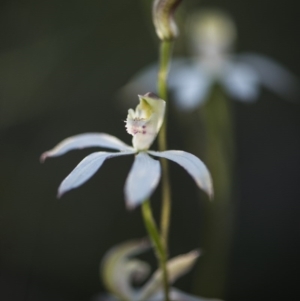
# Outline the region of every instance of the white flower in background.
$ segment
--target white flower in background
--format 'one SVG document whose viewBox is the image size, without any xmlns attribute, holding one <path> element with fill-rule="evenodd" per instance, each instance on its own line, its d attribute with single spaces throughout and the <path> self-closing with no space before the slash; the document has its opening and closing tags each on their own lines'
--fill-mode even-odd
<svg viewBox="0 0 300 301">
<path fill-rule="evenodd" d="M 161 169 L 160 162 L 149 156 L 160 157 L 166 158 L 175 162 L 187 170 L 199 187 L 212 197 L 213 191 L 211 176 L 208 170 L 202 161 L 192 154 L 183 151 L 173 150 L 169 150 L 160 152 L 148 150 L 158 133 L 163 122 L 165 110 L 165 101 L 150 92 L 142 96 L 139 96 L 140 102 L 135 110 L 129 109 L 126 124 L 127 132 L 133 136 L 133 147 L 126 144 L 114 136 L 102 133 L 90 133 L 82 134 L 67 138 L 52 149 L 42 154 L 41 159 L 42 163 L 47 157 L 54 157 L 62 155 L 71 150 L 92 147 L 102 147 L 116 150 L 119 152 L 95 152 L 85 157 L 67 177 L 62 182 L 58 190 L 58 198 L 66 192 L 81 185 L 91 178 L 102 165 L 106 159 L 124 155 L 135 155 L 135 159 L 126 181 L 124 190 L 126 203 L 127 207 L 131 209 L 140 204 L 149 197 L 158 185 L 161 175 Z"/>
<path fill-rule="evenodd" d="M 233 54 L 232 52 L 236 37 L 236 28 L 233 22 L 227 14 L 217 10 L 205 10 L 200 13 L 196 13 L 189 21 L 188 31 L 192 58 L 181 58 L 172 60 L 171 71 L 169 77 L 169 87 L 171 92 L 177 105 L 180 109 L 191 110 L 204 103 L 208 98 L 212 87 L 215 83 L 219 83 L 227 92 L 231 96 L 235 99 L 246 102 L 252 102 L 258 98 L 260 90 L 260 86 L 264 86 L 284 98 L 294 101 L 299 93 L 299 80 L 288 71 L 273 60 L 267 57 L 253 53 L 243 54 Z M 155 89 L 156 85 L 155 79 L 158 71 L 158 66 L 156 64 L 148 67 L 138 73 L 125 87 L 123 91 L 127 94 L 135 93 L 141 89 Z"/>
<path fill-rule="evenodd" d="M 164 297 L 162 285 L 162 273 L 158 268 L 141 288 L 135 286 L 142 283 L 150 276 L 150 266 L 145 262 L 133 257 L 142 253 L 151 248 L 150 242 L 143 240 L 135 240 L 120 244 L 108 251 L 103 260 L 100 269 L 101 277 L 106 289 L 111 294 L 97 296 L 91 301 L 164 301 Z M 169 284 L 173 284 L 178 278 L 190 271 L 199 256 L 199 252 L 195 250 L 186 254 L 180 255 L 170 259 L 167 263 L 167 267 L 169 278 Z M 172 301 L 213 301 L 213 299 L 202 298 L 189 295 L 172 287 L 170 290 L 170 297 Z"/>
</svg>

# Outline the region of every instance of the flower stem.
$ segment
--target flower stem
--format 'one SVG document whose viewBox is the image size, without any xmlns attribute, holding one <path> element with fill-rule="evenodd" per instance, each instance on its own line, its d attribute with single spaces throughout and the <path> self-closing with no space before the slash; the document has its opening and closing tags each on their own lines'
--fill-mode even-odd
<svg viewBox="0 0 300 301">
<path fill-rule="evenodd" d="M 167 260 L 167 254 L 165 248 L 153 217 L 151 208 L 149 200 L 147 200 L 143 202 L 142 207 L 142 212 L 145 225 L 146 228 L 154 246 L 155 252 L 159 262 L 160 267 L 162 271 L 163 277 L 163 285 L 165 297 L 165 301 L 170 301 L 169 296 L 169 286 L 168 281 L 167 264 L 166 266 Z"/>
<path fill-rule="evenodd" d="M 195 286 L 196 292 L 208 295 L 214 294 L 220 298 L 224 298 L 226 291 L 228 267 L 228 262 L 230 258 L 234 221 L 234 212 L 236 192 L 235 187 L 236 179 L 234 173 L 235 157 L 234 128 L 232 122 L 233 117 L 232 104 L 220 86 L 216 85 L 213 89 L 210 99 L 201 110 L 201 116 L 204 123 L 206 138 L 205 160 L 211 172 L 214 181 L 215 193 L 214 202 L 205 204 L 205 215 L 201 237 L 208 255 L 203 258 L 201 269 L 196 273 L 197 277 L 197 282 Z"/>
<path fill-rule="evenodd" d="M 160 46 L 159 61 L 158 83 L 158 90 L 159 96 L 165 100 L 167 100 L 167 79 L 170 61 L 171 57 L 172 49 L 172 41 L 162 41 Z"/>
<path fill-rule="evenodd" d="M 170 185 L 169 176 L 168 163 L 166 159 L 161 159 L 162 169 L 162 201 L 161 224 L 161 230 L 163 242 L 166 252 L 167 250 L 168 239 L 170 220 L 171 204 L 171 200 Z M 160 47 L 159 62 L 158 83 L 157 81 L 159 97 L 167 101 L 167 79 L 172 50 L 172 41 L 162 41 Z M 166 115 L 164 121 L 158 137 L 159 150 L 163 151 L 167 149 L 166 131 Z"/>
</svg>

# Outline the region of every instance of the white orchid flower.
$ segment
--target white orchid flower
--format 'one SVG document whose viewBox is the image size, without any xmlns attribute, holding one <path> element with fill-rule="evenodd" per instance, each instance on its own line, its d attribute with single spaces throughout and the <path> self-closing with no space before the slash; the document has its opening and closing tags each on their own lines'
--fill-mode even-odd
<svg viewBox="0 0 300 301">
<path fill-rule="evenodd" d="M 237 54 L 232 53 L 233 46 L 236 38 L 236 28 L 233 22 L 229 16 L 223 12 L 216 10 L 205 10 L 194 15 L 190 20 L 188 29 L 192 58 L 176 58 L 172 61 L 171 70 L 169 77 L 169 88 L 173 95 L 176 105 L 183 110 L 192 110 L 201 105 L 207 100 L 212 87 L 216 83 L 220 84 L 229 95 L 235 99 L 245 102 L 253 102 L 258 98 L 260 91 L 260 87 L 263 86 L 282 97 L 293 101 L 300 94 L 299 87 L 299 80 L 283 67 L 273 60 L 267 57 L 253 53 Z M 128 95 L 146 87 L 154 90 L 156 86 L 155 80 L 158 70 L 157 64 L 154 64 L 140 71 L 137 75 L 132 78 L 123 90 Z"/>
<path fill-rule="evenodd" d="M 145 262 L 133 257 L 151 248 L 150 243 L 146 240 L 133 240 L 119 245 L 108 251 L 102 262 L 100 270 L 102 279 L 107 290 L 110 294 L 97 296 L 93 301 L 164 301 L 164 297 L 162 285 L 162 274 L 159 269 L 155 271 L 142 287 L 136 288 L 133 283 L 138 285 L 146 280 L 150 274 L 150 266 Z M 167 266 L 169 278 L 169 284 L 173 284 L 178 278 L 190 271 L 199 256 L 199 251 L 196 250 L 185 254 L 177 256 L 168 261 Z M 170 297 L 172 301 L 217 301 L 212 299 L 201 298 L 189 295 L 172 287 L 170 290 Z"/>
<path fill-rule="evenodd" d="M 126 203 L 127 207 L 131 209 L 140 204 L 149 197 L 158 185 L 161 175 L 161 169 L 160 162 L 149 156 L 160 157 L 166 158 L 177 163 L 181 166 L 192 176 L 199 188 L 203 189 L 211 198 L 213 194 L 212 180 L 209 171 L 202 161 L 192 154 L 183 151 L 173 150 L 169 150 L 160 152 L 148 150 L 158 133 L 163 122 L 165 110 L 165 101 L 150 93 L 138 97 L 140 102 L 135 110 L 129 109 L 126 124 L 127 132 L 133 136 L 133 147 L 126 144 L 114 136 L 102 133 L 90 133 L 82 134 L 67 138 L 52 149 L 42 154 L 41 161 L 43 162 L 46 158 L 60 156 L 71 150 L 92 147 L 102 147 L 116 150 L 119 152 L 95 152 L 85 157 L 67 177 L 63 181 L 60 185 L 58 191 L 58 198 L 66 192 L 81 185 L 91 178 L 102 165 L 106 159 L 126 155 L 135 155 L 135 159 L 126 181 L 124 190 Z"/>
</svg>

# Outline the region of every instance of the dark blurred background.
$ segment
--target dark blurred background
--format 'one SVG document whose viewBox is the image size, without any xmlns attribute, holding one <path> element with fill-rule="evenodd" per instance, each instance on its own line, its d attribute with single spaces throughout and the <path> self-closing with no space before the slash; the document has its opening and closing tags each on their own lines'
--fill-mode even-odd
<svg viewBox="0 0 300 301">
<path fill-rule="evenodd" d="M 145 237 L 145 232 L 139 210 L 126 212 L 123 195 L 123 185 L 133 158 L 121 157 L 108 161 L 88 183 L 64 196 L 61 200 L 56 199 L 56 190 L 61 181 L 90 150 L 79 151 L 48 161 L 42 166 L 39 162 L 39 155 L 66 137 L 83 132 L 107 132 L 129 143 L 131 139 L 123 127 L 128 109 L 117 100 L 117 92 L 136 71 L 157 59 L 158 41 L 154 35 L 148 8 L 151 1 L 134 0 L 128 1 L 103 1 L 99 0 L 73 1 L 24 1 L 2 0 L 0 6 L 0 259 L 0 301 L 88 300 L 103 290 L 98 271 L 99 263 L 104 253 L 115 244 L 133 238 Z M 288 102 L 263 89 L 260 99 L 252 105 L 234 102 L 237 139 L 239 193 L 233 250 L 228 279 L 228 300 L 268 300 L 296 298 L 299 281 L 300 221 L 300 187 L 299 183 L 300 161 L 300 105 Z M 251 51 L 267 55 L 280 62 L 294 73 L 300 75 L 299 13 L 294 0 L 280 1 L 192 1 L 186 0 L 185 13 L 202 6 L 217 6 L 227 10 L 234 18 L 238 27 L 237 51 Z M 171 163 L 173 198 L 171 256 L 183 253 L 202 245 L 197 229 L 200 225 L 202 203 L 207 201 L 204 197 L 199 201 L 196 187 L 187 174 Z M 174 117 L 169 117 L 169 149 L 185 149 L 184 132 Z M 190 292 L 192 274 L 178 282 L 178 287 Z M 152 202 L 157 211 L 159 207 L 159 194 L 157 191 Z M 179 42 L 175 52 L 184 56 L 184 48 Z"/>
</svg>

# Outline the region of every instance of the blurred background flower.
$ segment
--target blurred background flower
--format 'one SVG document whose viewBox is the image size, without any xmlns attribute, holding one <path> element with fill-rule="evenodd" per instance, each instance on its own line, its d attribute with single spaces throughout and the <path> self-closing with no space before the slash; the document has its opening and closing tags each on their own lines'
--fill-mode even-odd
<svg viewBox="0 0 300 301">
<path fill-rule="evenodd" d="M 271 58 L 255 53 L 234 54 L 234 47 L 236 43 L 237 29 L 231 17 L 221 9 L 201 9 L 197 12 L 193 12 L 187 19 L 186 31 L 188 39 L 187 43 L 191 57 L 174 58 L 170 69 L 168 83 L 176 105 L 180 110 L 191 111 L 204 104 L 210 97 L 216 84 L 220 85 L 227 94 L 234 99 L 244 102 L 252 102 L 258 99 L 261 87 L 267 88 L 287 100 L 296 101 L 300 94 L 300 81 L 289 71 Z M 156 92 L 156 76 L 158 69 L 158 64 L 152 64 L 138 72 L 123 88 L 124 95 L 132 96 L 142 89 L 150 89 Z"/>
<path fill-rule="evenodd" d="M 207 204 L 203 213 L 205 217 L 202 226 L 202 231 L 199 235 L 208 254 L 204 259 L 202 266 L 197 271 L 195 284 L 197 292 L 211 295 L 215 293 L 220 299 L 225 297 L 226 291 L 229 260 L 231 256 L 237 196 L 236 153 L 235 130 L 233 124 L 233 107 L 230 102 L 230 98 L 236 99 L 243 102 L 253 102 L 259 98 L 262 86 L 266 88 L 287 100 L 293 101 L 299 105 L 300 89 L 300 81 L 290 72 L 275 61 L 267 57 L 255 53 L 235 54 L 234 49 L 236 43 L 237 29 L 231 17 L 225 12 L 219 9 L 202 9 L 186 16 L 186 24 L 187 47 L 191 56 L 175 58 L 171 66 L 168 79 L 171 98 L 178 110 L 178 118 L 182 126 L 187 130 L 186 145 L 192 149 L 197 156 L 203 157 L 211 172 L 214 181 L 215 193 L 214 204 Z M 138 72 L 124 87 L 120 94 L 127 97 L 129 101 L 140 89 L 150 89 L 156 91 L 156 74 L 158 70 L 158 64 L 153 64 Z M 193 117 L 189 112 L 195 113 Z"/>
<path fill-rule="evenodd" d="M 161 270 L 157 269 L 150 277 L 151 268 L 148 263 L 135 257 L 152 248 L 149 241 L 141 240 L 131 240 L 119 244 L 110 249 L 102 260 L 100 270 L 101 278 L 107 290 L 111 295 L 105 294 L 101 294 L 93 299 L 93 301 L 104 301 L 108 300 L 123 301 L 163 301 L 164 297 L 162 285 L 163 277 Z M 193 267 L 200 254 L 199 250 L 194 250 L 188 253 L 179 255 L 174 257 L 168 261 L 167 266 L 170 286 L 178 279 L 190 271 Z M 189 295 L 171 286 L 170 290 L 171 300 L 176 301 L 219 301 L 216 299 L 208 299 Z M 134 287 L 134 283 L 139 286 Z"/>
<path fill-rule="evenodd" d="M 58 201 L 53 193 L 63 177 L 89 150 L 73 153 L 44 166 L 37 161 L 41 152 L 64 138 L 81 132 L 98 131 L 113 133 L 129 145 L 131 140 L 123 127 L 127 106 L 116 111 L 115 92 L 123 86 L 134 73 L 157 59 L 157 46 L 149 10 L 143 10 L 143 3 L 139 0 L 113 2 L 92 0 L 82 1 L 34 1 L 26 2 L 7 0 L 0 3 L 1 36 L 0 55 L 0 156 L 1 160 L 0 183 L 0 299 L 6 301 L 61 301 L 85 301 L 104 289 L 98 278 L 99 261 L 111 246 L 131 238 L 146 236 L 139 210 L 129 213 L 124 208 L 123 190 L 124 180 L 133 161 L 130 157 L 116 158 L 81 189 L 70 193 Z M 299 230 L 300 108 L 263 89 L 258 102 L 250 106 L 233 102 L 237 140 L 239 190 L 233 252 L 230 265 L 226 300 L 265 300 L 297 297 L 300 247 Z M 300 20 L 293 0 L 268 2 L 254 1 L 216 1 L 206 3 L 221 7 L 232 14 L 238 26 L 237 53 L 248 51 L 267 55 L 279 62 L 294 74 L 300 74 L 299 45 L 298 29 Z M 197 188 L 187 175 L 175 164 L 170 164 L 173 195 L 173 208 L 171 238 L 171 257 L 202 246 L 200 234 L 204 201 L 184 202 L 197 197 Z M 186 139 L 190 132 L 179 124 L 174 109 L 169 110 L 169 148 L 193 151 L 186 147 Z M 178 281 L 177 288 L 192 293 L 193 272 Z M 187 56 L 186 39 L 182 29 L 180 39 L 176 42 L 175 55 Z M 186 9 L 182 14 L 187 14 L 207 2 L 185 1 Z M 156 213 L 159 208 L 160 194 L 156 192 L 152 203 Z M 196 266 L 200 269 L 205 253 Z"/>
</svg>

